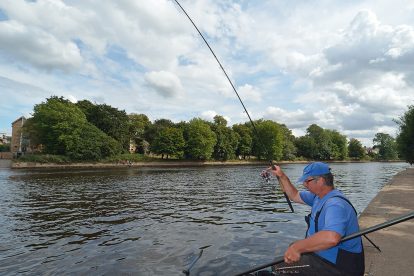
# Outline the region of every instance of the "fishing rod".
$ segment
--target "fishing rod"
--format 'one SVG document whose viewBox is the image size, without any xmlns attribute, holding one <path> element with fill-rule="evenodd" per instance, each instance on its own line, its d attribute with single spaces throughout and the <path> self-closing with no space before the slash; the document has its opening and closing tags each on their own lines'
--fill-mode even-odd
<svg viewBox="0 0 414 276">
<path fill-rule="evenodd" d="M 217 62 L 225 75 L 232 88 L 240 102 L 244 110 L 247 115 L 255 133 L 260 145 L 264 148 L 267 153 L 268 151 L 264 146 L 264 144 L 261 139 L 259 135 L 256 127 L 250 115 L 234 85 L 224 68 L 211 47 L 203 35 L 194 22 L 185 10 L 178 1 L 179 0 L 174 0 L 190 21 L 201 37 L 207 46 Z M 292 206 L 291 202 L 289 198 L 282 188 L 284 196 L 289 206 L 293 214 L 294 210 Z M 270 161 L 270 162 L 273 167 L 272 161 Z"/>
<path fill-rule="evenodd" d="M 414 218 L 414 212 L 411 212 L 399 217 L 390 220 L 383 223 L 379 224 L 373 226 L 360 231 L 342 238 L 340 242 L 344 242 L 364 235 L 373 232 L 380 230 L 405 221 L 409 220 Z M 272 261 L 266 264 L 260 265 L 250 269 L 241 273 L 236 274 L 235 276 L 240 276 L 247 275 L 250 273 L 258 271 L 271 266 L 279 264 L 283 262 L 284 262 L 284 256 L 278 256 Z"/>
</svg>

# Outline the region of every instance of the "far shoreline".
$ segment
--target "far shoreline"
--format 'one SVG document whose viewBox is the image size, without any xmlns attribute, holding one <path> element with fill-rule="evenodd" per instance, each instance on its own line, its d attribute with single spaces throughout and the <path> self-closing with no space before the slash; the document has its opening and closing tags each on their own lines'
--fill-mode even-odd
<svg viewBox="0 0 414 276">
<path fill-rule="evenodd" d="M 129 168 L 152 167 L 197 167 L 220 166 L 233 166 L 256 165 L 260 165 L 267 166 L 269 163 L 265 161 L 251 160 L 242 160 L 220 161 L 202 161 L 164 160 L 162 161 L 132 162 L 128 163 L 117 162 L 109 163 L 98 162 L 72 163 L 50 163 L 28 162 L 24 162 L 12 161 L 10 168 L 15 169 L 41 169 L 64 168 Z M 381 161 L 359 160 L 339 160 L 337 161 L 322 161 L 329 163 L 358 163 L 381 162 L 399 162 L 406 163 L 402 160 L 387 160 Z M 314 161 L 277 161 L 276 164 L 306 164 Z"/>
</svg>

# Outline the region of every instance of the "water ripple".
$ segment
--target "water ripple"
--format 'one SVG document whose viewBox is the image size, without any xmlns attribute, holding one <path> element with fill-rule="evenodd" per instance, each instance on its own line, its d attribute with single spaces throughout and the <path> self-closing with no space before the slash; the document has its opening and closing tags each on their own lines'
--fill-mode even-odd
<svg viewBox="0 0 414 276">
<path fill-rule="evenodd" d="M 202 257 L 192 271 L 197 275 L 224 275 L 271 260 L 274 254 L 280 254 L 290 242 L 303 236 L 305 226 L 302 220 L 309 208 L 295 204 L 296 214 L 291 214 L 275 179 L 266 184 L 258 176 L 263 167 L 253 166 L 236 167 L 184 168 L 133 168 L 117 170 L 0 170 L 0 192 L 2 196 L 0 207 L 0 274 L 95 274 L 104 275 L 123 274 L 146 275 L 179 275 L 186 266 L 190 257 L 196 256 L 201 249 L 205 249 Z M 368 163 L 364 164 L 332 164 L 338 186 L 353 202 L 360 213 L 378 191 L 394 174 L 407 166 L 401 163 Z M 293 180 L 300 176 L 303 165 L 285 165 L 284 169 Z"/>
</svg>

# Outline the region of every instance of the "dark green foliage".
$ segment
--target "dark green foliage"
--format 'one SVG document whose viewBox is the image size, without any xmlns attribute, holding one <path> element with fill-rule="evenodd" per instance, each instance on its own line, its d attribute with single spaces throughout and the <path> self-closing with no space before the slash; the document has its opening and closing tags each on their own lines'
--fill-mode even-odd
<svg viewBox="0 0 414 276">
<path fill-rule="evenodd" d="M 284 124 L 280 126 L 282 131 L 283 137 L 283 151 L 282 160 L 293 160 L 296 158 L 297 154 L 297 149 L 295 145 L 295 138 L 291 130 L 286 127 Z"/>
<path fill-rule="evenodd" d="M 61 141 L 65 144 L 65 152 L 67 156 L 73 160 L 91 160 L 95 161 L 117 154 L 121 152 L 121 148 L 119 143 L 114 139 L 110 137 L 104 133 L 92 124 L 86 122 L 71 132 L 60 136 L 59 139 Z"/>
<path fill-rule="evenodd" d="M 29 132 L 33 134 L 37 143 L 43 144 L 45 153 L 64 155 L 66 150 L 65 144 L 58 138 L 64 135 L 73 132 L 78 126 L 87 122 L 86 117 L 82 111 L 79 108 L 69 101 L 61 97 L 53 96 L 42 103 L 35 105 L 33 116 L 28 124 Z"/>
<path fill-rule="evenodd" d="M 151 123 L 148 117 L 144 114 L 130 114 L 129 116 L 128 114 L 129 120 L 129 134 L 131 139 L 137 146 L 137 152 L 143 154 L 147 153 L 149 149 L 149 144 L 145 139 L 145 131 L 151 124 Z"/>
<path fill-rule="evenodd" d="M 216 143 L 214 147 L 213 156 L 214 159 L 224 161 L 230 159 L 234 159 L 240 136 L 230 128 L 227 125 L 227 121 L 222 116 L 216 115 L 214 118 L 214 122 L 211 127 L 215 134 L 217 139 Z"/>
<path fill-rule="evenodd" d="M 295 143 L 297 147 L 298 151 L 298 155 L 313 160 L 344 160 L 348 155 L 347 143 L 346 136 L 342 135 L 338 132 L 334 130 L 324 129 L 315 124 L 311 124 L 307 129 L 307 132 L 305 136 L 297 138 Z"/>
<path fill-rule="evenodd" d="M 329 136 L 331 148 L 330 155 L 330 159 L 339 160 L 343 160 L 347 158 L 348 154 L 347 140 L 346 136 L 342 135 L 337 131 L 327 129 L 329 130 L 325 130 Z"/>
<path fill-rule="evenodd" d="M 69 163 L 71 160 L 66 156 L 61 155 L 41 154 L 28 154 L 20 157 L 19 156 L 19 161 L 22 162 L 28 162 L 47 163 L 53 163 L 60 164 Z"/>
<path fill-rule="evenodd" d="M 318 145 L 317 147 L 316 141 L 311 137 L 306 135 L 300 137 L 296 139 L 295 144 L 297 148 L 298 152 L 297 151 L 298 156 L 301 156 L 308 159 L 312 159 L 315 157 L 313 156 L 318 156 L 317 149 Z"/>
<path fill-rule="evenodd" d="M 354 138 L 351 138 L 349 142 L 348 149 L 350 159 L 351 158 L 359 160 L 364 158 L 365 154 L 365 151 L 360 141 Z"/>
<path fill-rule="evenodd" d="M 399 133 L 396 140 L 397 144 L 398 151 L 402 159 L 406 160 L 408 163 L 413 164 L 414 162 L 414 105 L 410 105 L 412 106 L 408 106 L 408 110 L 404 113 L 397 122 L 399 126 Z"/>
<path fill-rule="evenodd" d="M 44 102 L 35 106 L 33 116 L 28 122 L 26 128 L 32 140 L 44 146 L 44 153 L 65 155 L 74 160 L 95 160 L 119 153 L 120 149 L 119 143 L 105 134 L 96 127 L 88 122 L 84 113 L 76 105 L 61 97 L 52 96 Z"/>
<path fill-rule="evenodd" d="M 396 160 L 398 157 L 397 149 L 397 145 L 394 138 L 388 134 L 382 133 L 377 133 L 374 138 L 373 141 L 375 147 L 379 148 L 378 159 L 381 160 Z"/>
<path fill-rule="evenodd" d="M 10 150 L 10 144 L 0 144 L 0 152 L 9 152 Z"/>
<path fill-rule="evenodd" d="M 186 141 L 185 156 L 190 159 L 203 160 L 209 159 L 212 155 L 216 141 L 216 135 L 211 129 L 207 122 L 199 118 L 195 118 L 190 121 L 186 128 L 184 133 L 184 137 Z"/>
<path fill-rule="evenodd" d="M 252 151 L 252 142 L 253 144 L 252 132 L 251 128 L 250 128 L 244 124 L 239 124 L 237 125 L 233 125 L 233 131 L 237 133 L 239 136 L 239 141 L 238 146 L 236 150 L 236 155 L 238 156 L 242 156 L 246 160 L 246 156 L 250 156 Z"/>
<path fill-rule="evenodd" d="M 257 130 L 257 135 L 253 136 L 253 154 L 259 158 L 257 159 L 276 160 L 281 160 L 283 153 L 283 132 L 280 125 L 270 120 L 262 121 L 264 120 L 255 121 L 255 125 Z"/>
<path fill-rule="evenodd" d="M 157 137 L 158 133 L 165 128 L 170 127 L 174 127 L 174 123 L 171 120 L 167 119 L 157 119 L 159 120 L 155 120 L 153 124 L 150 124 L 146 126 L 144 136 L 145 140 L 151 145 L 156 137 Z"/>
<path fill-rule="evenodd" d="M 86 117 L 88 121 L 94 125 L 106 134 L 116 140 L 121 144 L 125 152 L 129 149 L 130 136 L 129 133 L 129 118 L 124 110 L 119 110 L 111 106 L 104 104 L 96 105 L 86 100 L 84 100 L 77 103 L 77 106 L 82 110 Z"/>
<path fill-rule="evenodd" d="M 162 154 L 162 160 L 165 154 L 168 160 L 171 155 L 181 158 L 184 152 L 185 141 L 183 136 L 183 132 L 181 129 L 172 127 L 167 127 L 160 130 L 157 134 L 151 145 L 151 151 L 157 154 Z"/>
</svg>

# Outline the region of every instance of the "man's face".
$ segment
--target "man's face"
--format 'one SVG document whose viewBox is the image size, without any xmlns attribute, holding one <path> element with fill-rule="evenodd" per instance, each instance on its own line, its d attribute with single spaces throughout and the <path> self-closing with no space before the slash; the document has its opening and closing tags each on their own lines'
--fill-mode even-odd
<svg viewBox="0 0 414 276">
<path fill-rule="evenodd" d="M 311 176 L 303 182 L 303 185 L 311 192 L 315 194 L 318 194 L 319 188 L 319 180 L 322 178 L 318 177 Z"/>
</svg>

